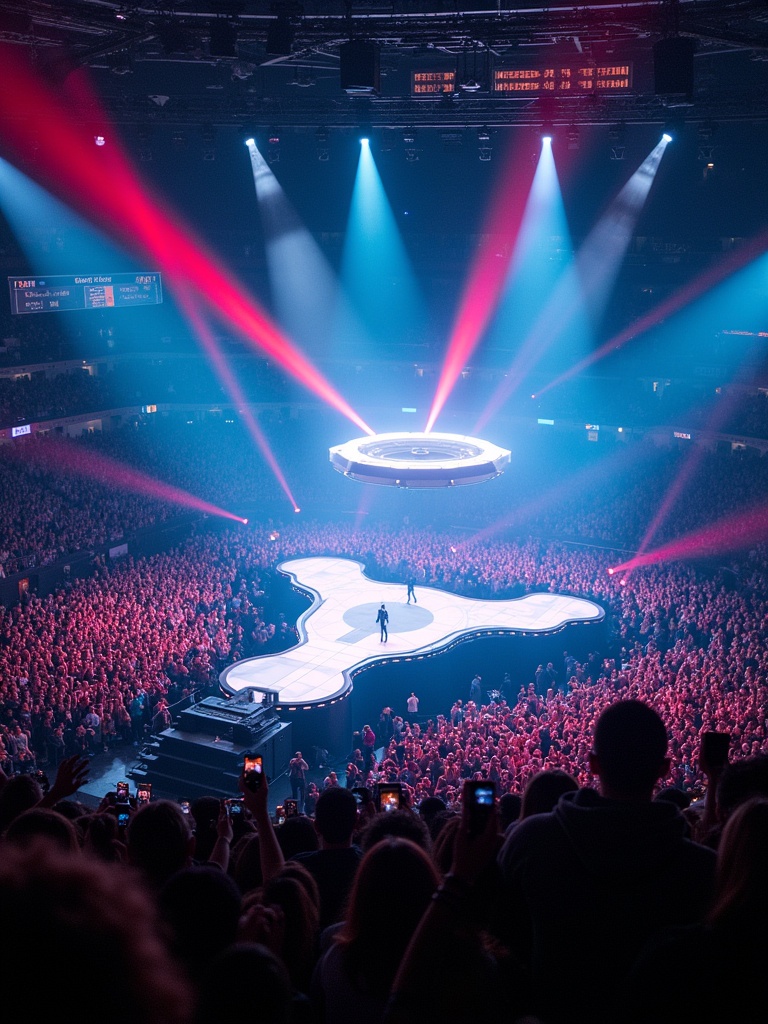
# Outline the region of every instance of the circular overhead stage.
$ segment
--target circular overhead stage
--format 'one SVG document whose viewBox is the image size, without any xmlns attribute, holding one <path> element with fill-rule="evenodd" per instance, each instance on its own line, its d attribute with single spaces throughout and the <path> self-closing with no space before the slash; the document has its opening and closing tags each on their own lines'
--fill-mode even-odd
<svg viewBox="0 0 768 1024">
<path fill-rule="evenodd" d="M 396 432 L 363 437 L 329 448 L 330 462 L 336 471 L 361 482 L 409 489 L 450 487 L 484 482 L 499 476 L 510 462 L 511 452 L 485 440 L 468 436 L 442 433 Z"/>
</svg>

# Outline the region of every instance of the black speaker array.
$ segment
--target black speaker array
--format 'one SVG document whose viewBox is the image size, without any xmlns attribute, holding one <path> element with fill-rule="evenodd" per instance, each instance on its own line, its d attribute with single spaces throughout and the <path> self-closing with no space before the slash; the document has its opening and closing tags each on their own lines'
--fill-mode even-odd
<svg viewBox="0 0 768 1024">
<path fill-rule="evenodd" d="M 653 47 L 655 92 L 658 96 L 677 96 L 692 99 L 694 90 L 694 54 L 696 45 L 695 40 L 685 37 L 672 37 L 658 41 Z"/>
</svg>

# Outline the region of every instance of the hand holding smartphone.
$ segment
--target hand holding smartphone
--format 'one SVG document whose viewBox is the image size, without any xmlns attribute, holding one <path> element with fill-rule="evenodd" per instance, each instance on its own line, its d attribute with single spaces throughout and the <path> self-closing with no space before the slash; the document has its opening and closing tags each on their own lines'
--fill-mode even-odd
<svg viewBox="0 0 768 1024">
<path fill-rule="evenodd" d="M 245 755 L 243 764 L 244 784 L 252 791 L 257 791 L 263 785 L 263 759 L 260 755 L 252 756 Z"/>
<path fill-rule="evenodd" d="M 402 787 L 400 783 L 380 783 L 378 787 L 378 798 L 379 810 L 385 812 L 389 812 L 400 809 L 402 805 Z"/>
<path fill-rule="evenodd" d="M 470 834 L 477 835 L 483 832 L 495 803 L 496 795 L 495 782 L 488 780 L 465 780 L 462 798 L 467 805 L 469 812 Z"/>
<path fill-rule="evenodd" d="M 702 734 L 699 760 L 702 769 L 706 772 L 724 767 L 727 762 L 731 738 L 729 733 L 713 731 L 706 731 Z"/>
</svg>

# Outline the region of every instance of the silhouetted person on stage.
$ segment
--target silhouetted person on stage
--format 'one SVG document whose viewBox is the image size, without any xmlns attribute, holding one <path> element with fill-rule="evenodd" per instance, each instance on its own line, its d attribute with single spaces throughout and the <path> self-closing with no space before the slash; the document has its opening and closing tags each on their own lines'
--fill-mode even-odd
<svg viewBox="0 0 768 1024">
<path fill-rule="evenodd" d="M 413 598 L 414 603 L 417 603 L 417 599 L 416 599 L 413 580 L 409 577 L 407 584 L 407 603 L 411 603 L 411 598 Z"/>
<path fill-rule="evenodd" d="M 377 615 L 376 621 L 380 626 L 381 633 L 380 638 L 380 642 L 387 642 L 388 636 L 388 632 L 387 625 L 389 616 L 384 603 L 382 603 Z"/>
</svg>

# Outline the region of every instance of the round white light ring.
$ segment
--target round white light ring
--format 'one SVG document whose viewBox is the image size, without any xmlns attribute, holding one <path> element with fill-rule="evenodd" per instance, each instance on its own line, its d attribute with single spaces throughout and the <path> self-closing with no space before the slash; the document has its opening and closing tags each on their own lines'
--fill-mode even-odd
<svg viewBox="0 0 768 1024">
<path fill-rule="evenodd" d="M 358 438 L 333 447 L 329 451 L 331 464 L 340 473 L 363 482 L 406 488 L 446 487 L 481 482 L 499 476 L 510 462 L 511 452 L 483 439 L 454 434 L 413 432 L 395 432 Z"/>
</svg>

